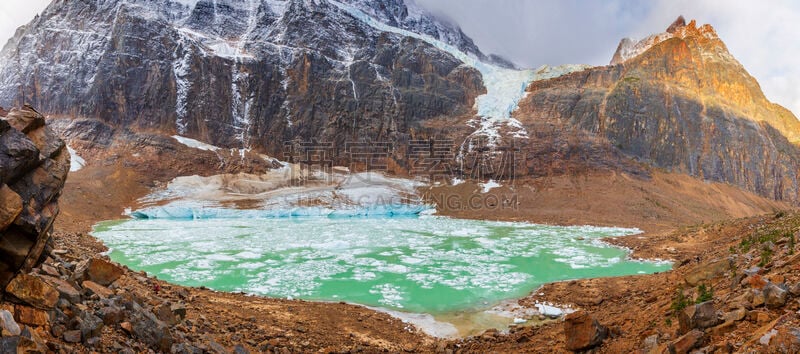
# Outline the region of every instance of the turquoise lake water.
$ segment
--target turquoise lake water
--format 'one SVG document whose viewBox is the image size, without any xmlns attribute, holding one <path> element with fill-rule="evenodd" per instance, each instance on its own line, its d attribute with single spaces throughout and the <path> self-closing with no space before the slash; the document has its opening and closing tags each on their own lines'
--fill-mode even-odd
<svg viewBox="0 0 800 354">
<path fill-rule="evenodd" d="M 319 217 L 285 218 L 168 219 L 115 221 L 98 224 L 93 234 L 111 248 L 110 258 L 135 270 L 143 270 L 169 282 L 190 286 L 204 286 L 221 291 L 238 291 L 275 297 L 349 302 L 409 312 L 437 314 L 486 308 L 504 300 L 523 297 L 544 283 L 569 279 L 650 273 L 670 270 L 670 263 L 627 260 L 625 250 L 599 242 L 600 238 L 638 233 L 635 229 L 592 227 L 560 227 L 523 223 L 465 220 L 431 216 L 408 217 L 340 218 Z"/>
</svg>

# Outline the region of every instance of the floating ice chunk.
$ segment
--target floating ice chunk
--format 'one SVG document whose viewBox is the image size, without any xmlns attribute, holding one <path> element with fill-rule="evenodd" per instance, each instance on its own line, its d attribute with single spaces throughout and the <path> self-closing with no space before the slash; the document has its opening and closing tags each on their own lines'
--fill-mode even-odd
<svg viewBox="0 0 800 354">
<path fill-rule="evenodd" d="M 562 316 L 564 314 L 564 310 L 561 309 L 557 307 L 545 304 L 537 303 L 535 305 L 540 314 L 541 314 L 545 316 L 553 318 Z"/>
<path fill-rule="evenodd" d="M 67 146 L 68 151 L 70 155 L 71 164 L 70 167 L 70 172 L 74 172 L 79 170 L 86 166 L 86 162 L 83 158 L 79 156 L 75 150 L 69 146 Z"/>
</svg>

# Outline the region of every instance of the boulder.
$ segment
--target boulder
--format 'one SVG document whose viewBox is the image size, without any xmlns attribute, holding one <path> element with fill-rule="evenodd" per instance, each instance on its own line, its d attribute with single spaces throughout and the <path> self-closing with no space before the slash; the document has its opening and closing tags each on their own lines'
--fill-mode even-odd
<svg viewBox="0 0 800 354">
<path fill-rule="evenodd" d="M 59 278 L 61 275 L 57 268 L 53 266 L 46 264 L 42 264 L 41 269 L 42 273 L 49 276 Z"/>
<path fill-rule="evenodd" d="M 654 354 L 658 353 L 659 345 L 659 334 L 653 334 L 643 339 L 640 349 L 640 353 L 645 354 Z"/>
<path fill-rule="evenodd" d="M 703 303 L 689 306 L 678 313 L 679 327 L 679 333 L 686 333 L 695 328 L 703 329 L 715 326 L 720 322 L 716 311 L 714 307 L 713 301 L 708 301 Z"/>
<path fill-rule="evenodd" d="M 786 326 L 781 326 L 776 329 L 776 333 L 774 333 L 768 341 L 766 351 L 778 353 L 800 353 L 800 327 Z"/>
<path fill-rule="evenodd" d="M 57 201 L 69 170 L 70 158 L 64 144 L 50 128 L 46 126 L 44 117 L 28 105 L 21 109 L 13 109 L 6 118 L 0 119 L 0 290 L 4 289 L 19 272 L 28 272 L 43 259 L 41 255 L 49 241 L 52 224 L 59 210 Z"/>
<path fill-rule="evenodd" d="M 143 308 L 137 304 L 133 302 L 130 317 L 130 330 L 135 337 L 145 343 L 154 350 L 168 352 L 175 341 L 167 325 L 161 321 L 151 312 Z"/>
<path fill-rule="evenodd" d="M 129 322 L 125 321 L 127 322 L 123 322 L 120 324 L 120 328 L 124 331 L 129 334 L 133 334 L 133 325 Z"/>
<path fill-rule="evenodd" d="M 39 152 L 33 142 L 20 132 L 14 129 L 10 129 L 0 134 L 0 180 L 9 185 L 31 171 L 40 164 L 39 157 Z"/>
<path fill-rule="evenodd" d="M 20 335 L 21 331 L 20 327 L 16 322 L 12 313 L 6 310 L 0 310 L 0 332 L 2 332 L 2 336 L 16 336 Z"/>
<path fill-rule="evenodd" d="M 754 311 L 749 311 L 747 315 L 748 320 L 756 323 L 757 324 L 762 325 L 767 323 L 771 321 L 772 318 L 769 313 L 762 310 L 752 310 Z"/>
<path fill-rule="evenodd" d="M 19 336 L 11 336 L 5 337 L 0 338 L 0 353 L 16 353 L 19 346 L 20 338 Z"/>
<path fill-rule="evenodd" d="M 72 331 L 67 331 L 63 333 L 63 340 L 68 343 L 77 343 L 81 342 L 81 331 L 79 330 L 70 330 Z"/>
<path fill-rule="evenodd" d="M 28 326 L 20 333 L 20 340 L 19 345 L 17 349 L 17 353 L 34 354 L 43 353 L 48 352 L 46 342 L 36 333 L 38 332 L 31 330 Z"/>
<path fill-rule="evenodd" d="M 52 309 L 55 305 L 59 298 L 59 292 L 52 286 L 36 276 L 22 273 L 16 276 L 6 287 L 6 292 L 23 302 L 35 307 L 42 309 Z"/>
<path fill-rule="evenodd" d="M 81 284 L 83 288 L 88 290 L 92 294 L 98 295 L 101 299 L 106 299 L 112 296 L 113 292 L 109 289 L 96 283 L 92 281 L 87 280 Z"/>
<path fill-rule="evenodd" d="M 105 325 L 111 325 L 119 323 L 124 319 L 124 315 L 123 311 L 119 307 L 112 305 L 99 309 L 99 314 L 102 319 Z"/>
<path fill-rule="evenodd" d="M 81 321 L 79 327 L 80 332 L 84 342 L 91 338 L 98 337 L 102 334 L 102 330 L 104 326 L 104 323 L 102 319 L 87 311 L 82 313 L 80 317 Z"/>
<path fill-rule="evenodd" d="M 684 279 L 686 283 L 692 286 L 696 286 L 702 282 L 724 275 L 733 268 L 733 260 L 729 258 L 715 261 L 705 264 L 701 264 L 690 272 Z"/>
<path fill-rule="evenodd" d="M 62 279 L 50 276 L 41 276 L 41 279 L 56 288 L 60 295 L 60 297 L 72 303 L 76 303 L 80 302 L 81 298 L 81 294 L 79 290 L 74 287 L 71 283 Z"/>
<path fill-rule="evenodd" d="M 7 185 L 3 184 L 0 187 L 0 230 L 3 230 L 13 223 L 17 217 L 22 211 L 23 205 L 22 200 L 18 194 L 12 190 Z"/>
<path fill-rule="evenodd" d="M 45 127 L 41 127 L 28 133 L 27 136 L 39 150 L 42 155 L 47 158 L 54 158 L 67 146 L 56 134 L 53 130 Z"/>
<path fill-rule="evenodd" d="M 177 303 L 179 304 L 172 304 L 171 306 L 171 310 L 176 317 L 180 320 L 181 320 L 185 319 L 187 312 L 186 306 L 183 304 Z"/>
<path fill-rule="evenodd" d="M 747 315 L 747 310 L 743 308 L 742 308 L 729 312 L 725 313 L 721 319 L 725 322 L 735 322 L 743 320 Z"/>
<path fill-rule="evenodd" d="M 47 311 L 28 306 L 17 305 L 15 308 L 16 317 L 20 323 L 31 326 L 35 326 L 39 327 L 48 325 L 50 321 L 50 316 Z"/>
<path fill-rule="evenodd" d="M 765 304 L 765 297 L 763 292 L 760 290 L 753 290 L 752 293 L 751 301 L 751 305 L 754 307 L 758 307 Z"/>
<path fill-rule="evenodd" d="M 800 282 L 798 283 L 796 283 L 790 287 L 789 288 L 788 290 L 792 296 L 800 296 Z"/>
<path fill-rule="evenodd" d="M 93 258 L 79 263 L 75 271 L 74 276 L 78 281 L 88 280 L 103 286 L 108 286 L 118 279 L 124 274 L 124 270 L 120 267 L 108 261 L 98 258 Z"/>
<path fill-rule="evenodd" d="M 769 308 L 778 308 L 784 306 L 786 303 L 788 295 L 788 292 L 779 286 L 773 283 L 769 283 L 763 288 L 764 300 L 765 305 Z"/>
<path fill-rule="evenodd" d="M 170 326 L 172 326 L 178 323 L 178 318 L 172 310 L 170 303 L 163 303 L 155 308 L 154 311 L 155 314 L 158 319 Z"/>
<path fill-rule="evenodd" d="M 26 105 L 23 109 L 12 108 L 10 112 L 6 115 L 6 122 L 12 127 L 21 132 L 26 134 L 34 130 L 45 126 L 45 118 L 30 106 Z"/>
<path fill-rule="evenodd" d="M 669 352 L 672 354 L 685 354 L 689 353 L 693 349 L 698 347 L 702 344 L 703 338 L 703 332 L 697 329 L 694 329 L 680 337 L 669 345 Z"/>
<path fill-rule="evenodd" d="M 601 344 L 608 334 L 608 329 L 602 325 L 586 311 L 579 311 L 566 315 L 564 321 L 564 328 L 566 348 L 571 351 L 581 351 L 593 348 Z"/>
</svg>

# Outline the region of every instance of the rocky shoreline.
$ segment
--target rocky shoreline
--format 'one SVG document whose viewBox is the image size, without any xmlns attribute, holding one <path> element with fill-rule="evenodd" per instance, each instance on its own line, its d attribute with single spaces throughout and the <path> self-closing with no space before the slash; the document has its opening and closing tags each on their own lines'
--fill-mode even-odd
<svg viewBox="0 0 800 354">
<path fill-rule="evenodd" d="M 673 259 L 676 265 L 673 271 L 650 275 L 576 280 L 549 284 L 517 302 L 522 307 L 535 308 L 538 303 L 564 304 L 578 310 L 564 319 L 530 327 L 513 326 L 507 331 L 489 330 L 473 336 L 450 340 L 433 338 L 397 318 L 356 305 L 274 299 L 177 286 L 111 263 L 104 255 L 105 246 L 87 233 L 93 223 L 119 215 L 119 210 L 147 193 L 160 177 L 168 181 L 172 175 L 147 175 L 157 167 L 165 171 L 176 162 L 125 155 L 133 143 L 142 151 L 154 140 L 138 133 L 125 133 L 130 138 L 91 156 L 85 169 L 69 176 L 61 201 L 65 211 L 59 216 L 52 239 L 49 232 L 37 262 L 11 277 L 0 305 L 2 324 L 1 352 L 41 353 L 108 352 L 244 353 L 249 352 L 425 352 L 447 353 L 486 352 L 563 352 L 568 351 L 669 353 L 704 352 L 791 352 L 798 349 L 798 262 L 794 242 L 800 227 L 800 215 L 795 212 L 772 213 L 766 216 L 732 219 L 731 215 L 749 215 L 785 205 L 744 195 L 735 207 L 723 203 L 712 213 L 698 215 L 718 220 L 689 227 L 684 214 L 671 214 L 668 224 L 650 224 L 635 214 L 624 223 L 643 226 L 649 233 L 607 240 L 633 250 L 632 257 Z M 191 173 L 216 157 L 186 148 L 175 148 L 188 157 L 175 173 Z M 563 209 L 556 223 L 589 223 L 605 218 L 607 214 Z M 523 208 L 504 216 L 508 220 L 542 221 L 548 214 L 523 204 Z M 653 186 L 660 177 L 668 180 L 664 185 L 684 186 L 692 181 L 654 173 Z M 563 191 L 545 189 L 534 201 L 564 195 Z M 451 211 L 454 216 L 487 218 L 482 215 Z M 581 192 L 591 196 L 597 186 L 587 185 Z M 690 199 L 681 197 L 684 206 L 691 207 Z M 526 196 L 522 185 L 515 190 Z"/>
</svg>

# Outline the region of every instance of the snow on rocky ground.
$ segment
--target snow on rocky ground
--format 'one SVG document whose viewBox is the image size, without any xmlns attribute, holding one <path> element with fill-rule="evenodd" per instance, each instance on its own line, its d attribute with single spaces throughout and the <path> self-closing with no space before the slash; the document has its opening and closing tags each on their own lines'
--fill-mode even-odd
<svg viewBox="0 0 800 354">
<path fill-rule="evenodd" d="M 501 184 L 492 179 L 491 178 L 488 182 L 479 184 L 482 188 L 482 193 L 487 193 L 493 189 L 496 188 L 501 187 Z"/>
<path fill-rule="evenodd" d="M 193 148 L 206 151 L 213 151 L 215 152 L 221 150 L 221 148 L 216 146 L 205 143 L 197 140 L 176 135 L 173 135 L 172 138 L 184 145 Z"/>
</svg>

